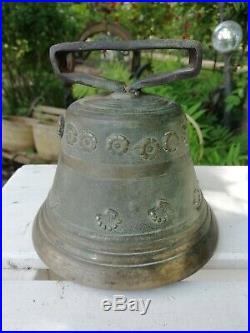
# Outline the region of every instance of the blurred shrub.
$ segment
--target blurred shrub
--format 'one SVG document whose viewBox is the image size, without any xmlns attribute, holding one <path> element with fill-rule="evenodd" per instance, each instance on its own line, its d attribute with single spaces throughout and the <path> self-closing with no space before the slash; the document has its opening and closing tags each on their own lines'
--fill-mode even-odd
<svg viewBox="0 0 250 333">
<path fill-rule="evenodd" d="M 195 164 L 222 165 L 243 165 L 247 164 L 248 155 L 247 138 L 247 133 L 240 133 L 239 129 L 241 121 L 236 121 L 236 115 L 241 120 L 243 116 L 243 106 L 246 96 L 247 86 L 246 73 L 241 74 L 236 81 L 235 93 L 239 99 L 237 99 L 239 109 L 234 109 L 235 129 L 231 131 L 220 124 L 219 118 L 220 114 L 214 109 L 212 97 L 215 91 L 223 82 L 223 74 L 217 71 L 207 70 L 202 70 L 198 77 L 189 80 L 177 81 L 170 84 L 157 87 L 147 88 L 148 92 L 157 94 L 175 101 L 182 106 L 183 111 L 191 117 L 197 122 L 202 134 L 203 145 L 202 150 L 203 154 L 201 156 L 201 143 L 197 132 L 191 124 L 189 124 L 189 135 L 192 158 Z M 153 62 L 154 70 L 162 72 L 164 68 L 170 70 L 176 67 L 176 63 Z M 246 80 L 241 80 L 243 75 Z M 239 98 L 239 92 L 241 97 Z"/>
<path fill-rule="evenodd" d="M 49 59 L 49 48 L 52 44 L 60 42 L 63 40 L 70 40 L 74 39 L 77 32 L 77 26 L 70 3 L 30 3 L 7 3 L 3 4 L 3 106 L 4 113 L 19 114 L 20 110 L 28 112 L 29 107 L 33 100 L 38 97 L 43 97 L 47 104 L 51 104 L 57 106 L 62 106 L 64 99 L 64 90 L 62 84 L 55 77 L 52 71 Z"/>
<path fill-rule="evenodd" d="M 119 23 L 130 31 L 132 36 L 137 39 L 141 38 L 144 39 L 152 37 L 165 38 L 173 38 L 196 39 L 202 42 L 206 57 L 216 54 L 211 45 L 211 36 L 213 30 L 220 20 L 219 2 L 213 2 L 206 3 L 198 2 L 181 2 L 177 3 L 173 2 L 109 2 L 105 3 L 95 2 L 89 3 L 76 3 L 72 4 L 73 10 L 82 22 L 82 31 L 94 22 L 100 22 L 104 20 L 108 22 L 115 22 Z M 248 37 L 247 30 L 247 20 L 248 4 L 245 2 L 224 2 L 223 15 L 225 20 L 236 20 L 242 27 L 243 33 L 242 50 L 246 49 Z"/>
<path fill-rule="evenodd" d="M 64 106 L 65 92 L 61 83 L 53 74 L 48 56 L 49 47 L 53 44 L 64 41 L 70 41 L 78 39 L 86 28 L 96 22 L 118 22 L 128 30 L 134 38 L 148 38 L 152 37 L 165 38 L 193 38 L 202 41 L 206 56 L 214 56 L 215 52 L 211 47 L 211 34 L 213 29 L 218 22 L 220 16 L 218 3 L 201 3 L 195 2 L 191 3 L 123 2 L 91 2 L 81 3 L 77 2 L 55 3 L 17 3 L 3 3 L 3 104 L 5 113 L 17 114 L 27 112 L 32 101 L 40 96 L 44 97 L 45 103 L 57 106 Z M 241 65 L 246 63 L 246 57 L 242 56 L 246 48 L 247 42 L 247 3 L 242 2 L 238 3 L 231 2 L 224 6 L 224 19 L 235 19 L 242 25 L 244 36 L 242 44 L 242 52 L 235 53 L 234 62 Z M 231 106 L 236 106 L 239 89 L 228 102 Z"/>
</svg>

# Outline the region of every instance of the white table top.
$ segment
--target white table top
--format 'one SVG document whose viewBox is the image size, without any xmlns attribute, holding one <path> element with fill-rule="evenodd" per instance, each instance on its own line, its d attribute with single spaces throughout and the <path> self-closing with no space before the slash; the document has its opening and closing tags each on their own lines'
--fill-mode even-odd
<svg viewBox="0 0 250 333">
<path fill-rule="evenodd" d="M 22 281 L 9 281 L 5 282 L 3 312 L 4 323 L 3 329 L 8 328 L 14 331 L 19 329 L 34 330 L 136 330 L 240 330 L 247 330 L 247 282 L 243 280 L 228 281 L 220 280 L 211 281 L 206 279 L 195 281 L 186 281 L 161 288 L 139 292 L 114 292 L 87 288 L 68 282 L 42 281 Z M 152 299 L 148 311 L 145 315 L 140 315 L 138 311 L 103 311 L 101 307 L 101 300 L 112 299 L 113 295 L 125 295 L 128 299 L 135 298 Z"/>
<path fill-rule="evenodd" d="M 97 329 L 108 330 L 120 329 L 134 330 L 152 329 L 166 330 L 247 330 L 247 206 L 247 167 L 210 167 L 200 166 L 195 168 L 204 195 L 211 205 L 218 219 L 219 231 L 219 241 L 215 255 L 203 269 L 182 282 L 160 288 L 137 292 L 109 291 L 84 287 L 67 281 L 57 281 L 55 277 L 49 274 L 44 265 L 34 251 L 31 239 L 31 229 L 33 220 L 38 209 L 45 198 L 52 183 L 55 171 L 55 166 L 47 165 L 28 165 L 19 169 L 5 185 L 3 189 L 3 255 L 4 281 L 3 330 L 78 330 Z M 128 298 L 137 298 L 152 299 L 148 312 L 144 316 L 135 311 L 103 311 L 100 306 L 101 300 L 116 295 L 124 295 Z M 25 270 L 28 274 L 19 274 Z"/>
</svg>

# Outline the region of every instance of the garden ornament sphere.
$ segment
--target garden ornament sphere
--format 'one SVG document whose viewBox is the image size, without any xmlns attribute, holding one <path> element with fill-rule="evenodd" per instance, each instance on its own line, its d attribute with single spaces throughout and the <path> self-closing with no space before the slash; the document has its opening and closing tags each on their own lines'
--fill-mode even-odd
<svg viewBox="0 0 250 333">
<path fill-rule="evenodd" d="M 212 255 L 217 241 L 217 227 L 215 217 L 200 188 L 189 152 L 187 133 L 187 120 L 179 105 L 164 98 L 142 92 L 142 88 L 168 83 L 175 80 L 191 78 L 199 73 L 202 61 L 201 46 L 197 41 L 175 40 L 121 41 L 78 42 L 58 44 L 51 47 L 50 56 L 53 68 L 57 76 L 70 84 L 77 83 L 110 90 L 112 94 L 86 97 L 71 104 L 60 122 L 59 134 L 61 138 L 61 149 L 53 185 L 45 201 L 37 213 L 33 228 L 33 240 L 37 253 L 49 268 L 62 277 L 93 287 L 121 289 L 137 289 L 150 288 L 181 280 L 194 273 L 206 263 Z M 128 86 L 123 82 L 111 80 L 82 73 L 62 72 L 68 53 L 98 50 L 144 50 L 146 49 L 187 49 L 189 53 L 189 66 L 175 72 L 157 75 L 137 81 Z"/>
<path fill-rule="evenodd" d="M 236 22 L 232 21 L 228 20 L 230 21 L 225 21 L 220 23 L 215 29 L 212 35 L 212 42 L 214 49 L 220 53 L 228 53 L 237 49 L 239 46 L 241 42 L 242 38 L 242 29 L 240 25 Z"/>
</svg>

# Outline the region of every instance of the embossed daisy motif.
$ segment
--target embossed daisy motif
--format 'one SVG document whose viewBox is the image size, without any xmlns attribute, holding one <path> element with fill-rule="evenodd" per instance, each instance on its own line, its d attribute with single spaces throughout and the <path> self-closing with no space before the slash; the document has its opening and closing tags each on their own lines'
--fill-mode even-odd
<svg viewBox="0 0 250 333">
<path fill-rule="evenodd" d="M 160 145 L 157 139 L 153 138 L 145 138 L 138 144 L 134 147 L 135 150 L 139 152 L 141 158 L 146 160 L 150 160 L 155 159 L 160 149 Z"/>
<path fill-rule="evenodd" d="M 75 126 L 71 123 L 70 123 L 66 125 L 66 142 L 71 145 L 73 145 L 77 142 L 78 132 Z"/>
<path fill-rule="evenodd" d="M 97 140 L 94 134 L 88 130 L 82 129 L 81 128 L 80 135 L 79 144 L 81 148 L 85 151 L 90 152 L 96 149 Z"/>
<path fill-rule="evenodd" d="M 173 214 L 173 210 L 170 205 L 166 200 L 163 199 L 159 200 L 158 200 L 155 206 L 147 212 L 150 218 L 153 222 L 158 224 L 163 223 L 169 222 L 171 217 Z"/>
<path fill-rule="evenodd" d="M 96 217 L 96 219 L 97 223 L 99 227 L 105 230 L 110 231 L 116 230 L 118 227 L 122 222 L 118 212 L 112 209 L 108 209 L 103 212 L 105 213 L 99 214 Z"/>
<path fill-rule="evenodd" d="M 120 135 L 112 135 L 108 137 L 106 141 L 106 146 L 107 150 L 114 154 L 119 155 L 125 154 L 128 151 L 129 143 L 128 139 L 124 136 Z"/>
<path fill-rule="evenodd" d="M 203 197 L 202 192 L 199 188 L 195 188 L 193 194 L 193 206 L 197 209 L 199 209 L 201 205 Z"/>
<path fill-rule="evenodd" d="M 179 144 L 179 139 L 177 135 L 174 131 L 169 131 L 165 133 L 162 139 L 163 149 L 167 152 L 173 152 L 177 150 L 178 142 Z"/>
</svg>

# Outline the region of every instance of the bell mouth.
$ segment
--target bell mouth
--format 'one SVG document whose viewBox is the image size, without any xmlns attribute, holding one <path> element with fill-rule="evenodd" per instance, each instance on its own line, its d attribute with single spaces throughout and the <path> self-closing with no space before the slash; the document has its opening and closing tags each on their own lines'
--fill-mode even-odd
<svg viewBox="0 0 250 333">
<path fill-rule="evenodd" d="M 128 262 L 122 260 L 119 264 L 115 258 L 115 254 L 110 253 L 109 264 L 103 263 L 98 253 L 92 252 L 86 256 L 88 249 L 81 249 L 74 247 L 74 241 L 68 237 L 65 238 L 64 242 L 54 241 L 50 237 L 46 222 L 45 205 L 42 206 L 36 217 L 33 229 L 33 243 L 38 254 L 45 264 L 53 271 L 60 276 L 67 280 L 72 280 L 87 286 L 108 289 L 133 290 L 152 288 L 179 281 L 191 275 L 204 266 L 211 257 L 216 247 L 218 236 L 218 232 L 216 218 L 206 202 L 208 214 L 203 219 L 200 230 L 189 239 L 186 240 L 187 246 L 176 248 L 173 252 L 166 247 L 165 253 L 162 253 L 162 260 L 157 260 L 153 258 L 153 253 L 149 251 L 130 255 Z M 85 258 L 91 258 L 91 260 Z"/>
</svg>

